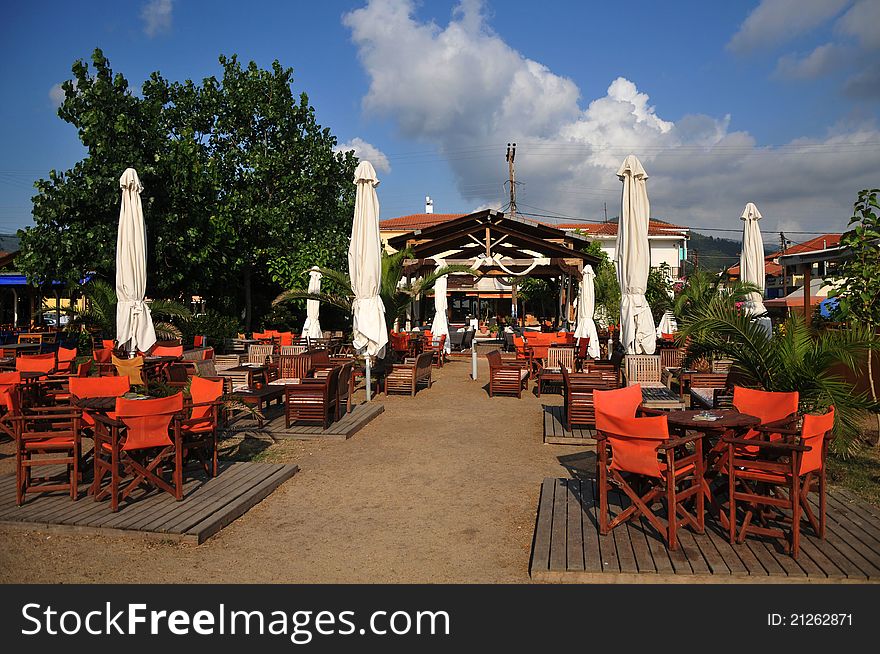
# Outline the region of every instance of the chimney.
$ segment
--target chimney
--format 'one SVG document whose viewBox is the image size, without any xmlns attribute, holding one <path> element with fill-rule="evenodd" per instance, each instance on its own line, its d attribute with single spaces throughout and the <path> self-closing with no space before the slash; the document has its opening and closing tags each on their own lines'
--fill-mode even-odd
<svg viewBox="0 0 880 654">
<path fill-rule="evenodd" d="M 425 213 L 428 214 L 433 214 L 433 202 L 430 197 L 431 196 L 426 196 L 425 201 Z"/>
</svg>

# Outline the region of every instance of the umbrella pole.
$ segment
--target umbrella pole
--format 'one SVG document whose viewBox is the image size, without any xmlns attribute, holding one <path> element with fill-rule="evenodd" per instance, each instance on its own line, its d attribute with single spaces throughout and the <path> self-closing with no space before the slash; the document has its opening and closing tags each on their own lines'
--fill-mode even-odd
<svg viewBox="0 0 880 654">
<path fill-rule="evenodd" d="M 472 354 L 472 379 L 477 381 L 477 357 L 476 344 L 472 342 L 472 346 L 471 350 Z"/>
<path fill-rule="evenodd" d="M 368 354 L 365 358 L 365 369 L 366 391 L 366 400 L 367 402 L 371 401 L 371 359 Z"/>
</svg>

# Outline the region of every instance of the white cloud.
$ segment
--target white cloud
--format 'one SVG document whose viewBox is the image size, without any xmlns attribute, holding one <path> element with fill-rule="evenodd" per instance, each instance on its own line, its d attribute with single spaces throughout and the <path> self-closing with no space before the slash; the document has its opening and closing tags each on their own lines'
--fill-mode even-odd
<svg viewBox="0 0 880 654">
<path fill-rule="evenodd" d="M 880 133 L 873 127 L 850 128 L 820 139 L 800 139 L 778 147 L 759 147 L 749 133 L 730 130 L 731 116 L 715 117 L 695 114 L 670 122 L 653 106 L 647 93 L 625 78 L 612 80 L 604 96 L 584 103 L 576 84 L 512 49 L 486 25 L 477 2 L 462 3 L 447 26 L 415 21 L 411 0 L 375 0 L 344 16 L 371 84 L 362 104 L 366 114 L 393 120 L 403 135 L 432 142 L 448 162 L 462 197 L 473 207 L 495 202 L 507 169 L 503 158 L 507 141 L 517 141 L 518 205 L 521 211 L 547 210 L 564 215 L 599 218 L 605 200 L 611 216 L 618 212 L 620 187 L 615 171 L 628 152 L 636 153 L 647 168 L 653 215 L 691 225 L 738 227 L 738 216 L 747 201 L 756 201 L 770 226 L 787 222 L 817 229 L 842 228 L 857 190 L 876 185 L 876 171 L 880 166 Z"/>
<path fill-rule="evenodd" d="M 169 31 L 171 27 L 172 21 L 173 0 L 150 0 L 142 9 L 140 16 L 144 24 L 144 32 L 148 37 L 152 38 L 161 33 Z"/>
<path fill-rule="evenodd" d="M 337 146 L 333 151 L 340 152 L 353 151 L 355 155 L 361 160 L 368 160 L 378 172 L 390 173 L 391 167 L 388 158 L 383 152 L 373 145 L 356 136 L 350 141 Z"/>
<path fill-rule="evenodd" d="M 809 54 L 802 58 L 792 54 L 785 55 L 778 60 L 775 74 L 783 78 L 809 80 L 823 76 L 845 64 L 850 53 L 848 48 L 832 43 L 827 43 L 817 47 Z"/>
<path fill-rule="evenodd" d="M 59 108 L 63 102 L 65 98 L 65 93 L 62 87 L 61 83 L 56 83 L 49 89 L 48 96 L 54 108 Z"/>
<path fill-rule="evenodd" d="M 728 43 L 726 48 L 738 54 L 744 54 L 757 49 L 767 49 L 777 46 L 782 42 L 791 40 L 814 29 L 840 12 L 852 0 L 763 0 L 749 15 Z"/>
</svg>

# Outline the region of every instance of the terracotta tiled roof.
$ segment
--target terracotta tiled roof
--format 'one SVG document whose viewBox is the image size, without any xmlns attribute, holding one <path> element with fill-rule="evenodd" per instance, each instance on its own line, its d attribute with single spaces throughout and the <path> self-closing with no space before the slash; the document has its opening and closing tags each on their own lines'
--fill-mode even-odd
<svg viewBox="0 0 880 654">
<path fill-rule="evenodd" d="M 380 221 L 380 230 L 397 231 L 409 231 L 428 227 L 462 217 L 467 214 L 423 214 L 412 214 L 388 219 Z"/>
<path fill-rule="evenodd" d="M 808 252 L 818 251 L 838 246 L 842 234 L 825 234 L 813 238 L 805 242 L 793 245 L 786 250 L 785 254 L 798 254 Z M 782 254 L 781 250 L 765 255 L 765 274 L 774 276 L 782 274 L 782 266 L 772 261 L 777 258 Z M 736 265 L 728 270 L 728 274 L 734 277 L 738 277 L 740 273 L 740 266 Z"/>
<path fill-rule="evenodd" d="M 579 230 L 589 235 L 600 236 L 609 236 L 616 237 L 617 233 L 617 223 L 561 223 L 559 224 L 550 224 L 554 227 L 565 230 Z M 676 235 L 689 230 L 689 228 L 659 221 L 651 220 L 649 223 L 649 228 L 648 232 L 649 236 Z"/>
</svg>

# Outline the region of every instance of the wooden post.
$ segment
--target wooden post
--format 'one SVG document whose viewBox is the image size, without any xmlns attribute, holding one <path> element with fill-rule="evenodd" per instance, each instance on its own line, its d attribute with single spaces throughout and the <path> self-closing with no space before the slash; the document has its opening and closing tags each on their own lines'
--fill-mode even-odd
<svg viewBox="0 0 880 654">
<path fill-rule="evenodd" d="M 803 284 L 804 297 L 803 303 L 805 323 L 808 327 L 811 323 L 811 308 L 810 304 L 811 298 L 811 264 L 804 264 L 804 286 Z"/>
</svg>

